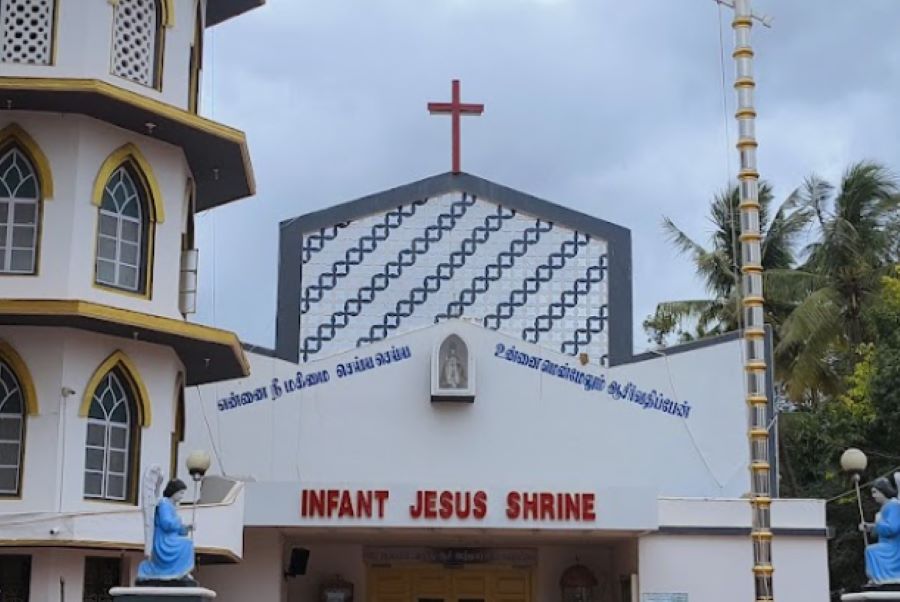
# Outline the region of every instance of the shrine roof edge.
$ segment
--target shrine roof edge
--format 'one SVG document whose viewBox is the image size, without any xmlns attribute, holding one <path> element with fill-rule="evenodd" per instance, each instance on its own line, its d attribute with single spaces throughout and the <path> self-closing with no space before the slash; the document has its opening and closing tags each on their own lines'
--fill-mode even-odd
<svg viewBox="0 0 900 602">
<path fill-rule="evenodd" d="M 611 242 L 624 243 L 630 241 L 630 230 L 618 225 L 582 212 L 577 211 L 471 174 L 447 172 L 416 181 L 282 221 L 280 228 L 294 227 L 299 235 L 358 219 L 395 208 L 400 205 L 455 192 L 467 193 L 491 202 L 604 239 Z"/>
</svg>

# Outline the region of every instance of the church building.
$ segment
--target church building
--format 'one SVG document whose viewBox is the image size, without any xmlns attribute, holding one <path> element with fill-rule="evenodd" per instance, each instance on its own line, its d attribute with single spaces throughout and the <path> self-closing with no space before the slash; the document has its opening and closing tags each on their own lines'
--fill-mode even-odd
<svg viewBox="0 0 900 602">
<path fill-rule="evenodd" d="M 481 109 L 458 101 L 428 105 L 455 118 L 453 170 L 277 224 L 279 240 L 276 340 L 270 345 L 188 320 L 195 310 L 198 256 L 194 241 L 194 215 L 255 194 L 253 173 L 244 133 L 197 115 L 205 29 L 255 8 L 264 0 L 0 0 L 0 601 L 7 602 L 108 601 L 110 587 L 132 584 L 144 551 L 140 476 L 157 469 L 187 481 L 193 502 L 181 507 L 198 555 L 194 576 L 224 602 L 713 602 L 754 599 L 744 341 L 736 334 L 635 355 L 632 301 L 632 242 L 628 229 L 603 220 L 603 201 L 589 216 L 460 170 L 457 119 Z M 778 499 L 774 426 L 770 431 L 774 583 L 780 599 L 826 600 L 828 592 L 824 501 Z M 206 450 L 213 460 L 207 476 L 192 482 L 184 460 L 194 450 Z"/>
<path fill-rule="evenodd" d="M 714 602 L 753 599 L 749 461 L 742 340 L 734 334 L 635 356 L 632 344 L 632 241 L 628 229 L 469 174 L 448 172 L 281 223 L 276 348 L 248 347 L 251 377 L 188 390 L 186 447 L 215 450 L 214 470 L 245 483 L 244 543 L 240 564 L 201 567 L 200 579 L 226 600 L 365 600 L 369 602 L 545 602 L 555 600 L 610 602 Z M 771 505 L 776 589 L 782 599 L 826 600 L 828 590 L 824 502 L 777 499 Z M 769 462 L 778 464 L 773 444 Z"/>
</svg>

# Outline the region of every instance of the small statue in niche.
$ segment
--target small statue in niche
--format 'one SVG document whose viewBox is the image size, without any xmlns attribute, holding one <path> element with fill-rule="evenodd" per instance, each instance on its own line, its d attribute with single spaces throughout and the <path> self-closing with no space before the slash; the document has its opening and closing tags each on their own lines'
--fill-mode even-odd
<svg viewBox="0 0 900 602">
<path fill-rule="evenodd" d="M 467 388 L 467 382 L 465 362 L 465 357 L 461 359 L 458 354 L 456 337 L 451 337 L 445 343 L 441 351 L 440 387 L 443 389 L 463 389 Z M 467 355 L 464 349 L 463 354 Z"/>
<path fill-rule="evenodd" d="M 143 503 L 145 534 L 145 559 L 138 567 L 137 584 L 142 585 L 187 586 L 197 585 L 191 574 L 194 567 L 194 543 L 187 535 L 194 529 L 192 525 L 183 525 L 176 508 L 183 498 L 187 488 L 184 482 L 178 479 L 170 480 L 160 498 L 160 488 L 163 480 L 162 471 L 158 466 L 151 466 L 145 475 L 143 487 Z"/>
<path fill-rule="evenodd" d="M 886 478 L 875 479 L 871 490 L 872 496 L 881 508 L 876 515 L 874 523 L 864 523 L 859 526 L 868 532 L 877 535 L 878 543 L 868 545 L 865 550 L 866 573 L 872 585 L 895 584 L 900 583 L 900 501 L 896 500 L 897 492 Z"/>
</svg>

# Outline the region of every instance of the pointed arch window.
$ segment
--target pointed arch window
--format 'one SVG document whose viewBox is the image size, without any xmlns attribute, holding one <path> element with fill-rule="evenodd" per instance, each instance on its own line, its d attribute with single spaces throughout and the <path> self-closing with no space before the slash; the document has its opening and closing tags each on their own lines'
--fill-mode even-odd
<svg viewBox="0 0 900 602">
<path fill-rule="evenodd" d="M 93 391 L 87 415 L 87 434 L 86 438 L 84 492 L 85 497 L 117 501 L 127 501 L 133 496 L 134 466 L 139 435 L 138 405 L 134 389 L 126 375 L 120 368 L 113 368 L 102 377 Z"/>
<path fill-rule="evenodd" d="M 36 267 L 41 190 L 37 172 L 34 165 L 23 151 L 15 143 L 0 151 L 0 273 L 9 274 L 34 274 Z"/>
<path fill-rule="evenodd" d="M 114 13 L 112 65 L 113 74 L 146 86 L 159 87 L 162 50 L 164 38 L 164 6 L 162 0 L 116 0 Z"/>
<path fill-rule="evenodd" d="M 95 279 L 98 284 L 138 293 L 146 293 L 149 255 L 150 223 L 148 212 L 147 193 L 138 172 L 129 162 L 115 169 L 104 187 L 99 210 Z"/>
<path fill-rule="evenodd" d="M 0 358 L 0 496 L 14 496 L 19 494 L 20 490 L 25 430 L 26 402 L 24 388 L 10 364 Z"/>
</svg>

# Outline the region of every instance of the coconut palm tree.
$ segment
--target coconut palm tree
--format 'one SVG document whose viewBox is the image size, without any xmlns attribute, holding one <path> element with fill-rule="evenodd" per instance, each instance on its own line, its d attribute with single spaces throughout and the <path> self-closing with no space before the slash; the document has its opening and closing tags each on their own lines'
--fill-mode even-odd
<svg viewBox="0 0 900 602">
<path fill-rule="evenodd" d="M 713 226 L 710 248 L 706 248 L 692 239 L 669 218 L 664 218 L 663 225 L 671 240 L 680 252 L 691 256 L 698 273 L 704 280 L 710 298 L 664 302 L 657 305 L 656 313 L 644 321 L 644 328 L 655 342 L 662 344 L 668 334 L 676 333 L 681 340 L 733 331 L 739 327 L 740 311 L 740 268 L 741 264 L 739 236 L 740 232 L 740 195 L 738 186 L 734 185 L 715 195 L 710 208 L 710 220 Z M 803 198 L 796 192 L 785 200 L 770 219 L 770 210 L 773 199 L 771 187 L 764 183 L 760 187 L 760 225 L 762 232 L 762 263 L 766 271 L 766 286 L 770 280 L 790 280 L 790 273 L 795 264 L 794 248 L 799 237 L 807 227 L 813 215 L 812 208 L 802 205 Z M 794 305 L 794 297 L 781 298 L 769 295 L 766 307 L 767 322 L 779 324 L 784 320 Z M 787 291 L 789 287 L 781 286 L 778 290 Z"/>
<path fill-rule="evenodd" d="M 802 300 L 783 323 L 775 355 L 787 371 L 785 380 L 790 397 L 796 401 L 815 402 L 822 396 L 836 393 L 854 361 L 860 345 L 873 338 L 864 318 L 866 310 L 877 297 L 881 281 L 898 259 L 898 187 L 894 177 L 884 166 L 865 161 L 850 166 L 844 173 L 838 188 L 817 177 L 808 177 L 798 195 L 804 207 L 813 212 L 816 230 L 815 241 L 806 248 L 806 260 L 790 281 L 780 281 L 781 293 L 798 295 Z"/>
</svg>

